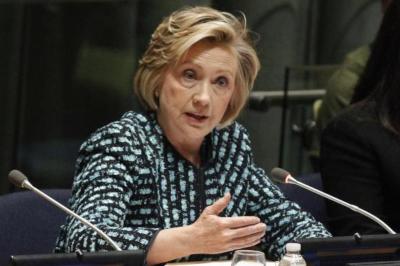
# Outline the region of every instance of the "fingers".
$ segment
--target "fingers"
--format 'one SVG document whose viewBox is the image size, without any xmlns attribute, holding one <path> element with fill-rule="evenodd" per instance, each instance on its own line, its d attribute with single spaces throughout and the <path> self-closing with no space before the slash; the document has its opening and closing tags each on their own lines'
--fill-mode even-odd
<svg viewBox="0 0 400 266">
<path fill-rule="evenodd" d="M 249 235 L 244 235 L 246 236 L 236 238 L 231 240 L 231 244 L 234 249 L 239 249 L 254 246 L 260 243 L 262 238 L 265 236 L 265 230 L 263 230 L 256 233 Z"/>
<path fill-rule="evenodd" d="M 249 248 L 247 247 L 252 247 L 260 243 L 265 234 L 265 231 L 254 234 L 241 237 L 234 239 L 232 239 L 229 243 L 229 248 L 225 251 L 230 251 L 238 249 Z"/>
<path fill-rule="evenodd" d="M 254 246 L 260 242 L 266 231 L 266 225 L 260 222 L 260 218 L 253 216 L 225 217 L 220 217 L 219 215 L 228 205 L 231 199 L 231 195 L 227 193 L 213 204 L 205 208 L 203 212 L 193 225 L 191 227 L 195 233 L 198 245 L 197 250 L 200 253 L 209 253 L 211 254 L 218 253 Z"/>
<path fill-rule="evenodd" d="M 257 238 L 253 241 L 249 240 L 247 241 L 243 241 L 240 243 L 234 243 L 231 248 L 230 251 L 234 250 L 247 248 L 252 247 L 257 245 L 261 242 L 261 238 Z"/>
<path fill-rule="evenodd" d="M 239 238 L 251 236 L 256 235 L 260 235 L 260 237 L 264 236 L 266 231 L 266 225 L 263 223 L 258 223 L 258 224 L 247 226 L 240 228 L 232 230 L 231 231 L 233 237 L 235 238 Z"/>
<path fill-rule="evenodd" d="M 228 227 L 233 229 L 236 228 L 241 228 L 247 226 L 258 224 L 260 223 L 260 219 L 258 217 L 254 216 L 239 216 L 237 217 L 221 217 L 221 221 Z"/>
<path fill-rule="evenodd" d="M 208 214 L 209 215 L 217 215 L 223 211 L 227 206 L 228 205 L 231 198 L 231 197 L 230 193 L 226 193 L 223 197 L 219 199 L 213 204 L 209 206 L 204 209 L 204 213 Z"/>
</svg>

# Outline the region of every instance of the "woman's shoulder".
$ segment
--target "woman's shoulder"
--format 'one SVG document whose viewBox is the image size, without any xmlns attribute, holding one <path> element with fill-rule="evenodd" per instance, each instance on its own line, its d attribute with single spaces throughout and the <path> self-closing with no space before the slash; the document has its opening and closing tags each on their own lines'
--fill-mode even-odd
<svg viewBox="0 0 400 266">
<path fill-rule="evenodd" d="M 148 136 L 150 131 L 152 131 L 155 118 L 150 114 L 143 114 L 130 111 L 123 114 L 120 119 L 116 120 L 105 125 L 99 128 L 90 135 L 88 141 L 93 142 L 104 142 L 108 140 L 115 139 L 111 141 L 122 142 L 130 142 L 137 139 L 141 136 Z"/>
<path fill-rule="evenodd" d="M 152 114 L 145 114 L 132 111 L 128 111 L 122 115 L 120 119 L 113 121 L 102 127 L 97 130 L 100 131 L 109 131 L 117 133 L 133 132 L 150 130 L 152 122 L 154 122 L 154 118 Z"/>
</svg>

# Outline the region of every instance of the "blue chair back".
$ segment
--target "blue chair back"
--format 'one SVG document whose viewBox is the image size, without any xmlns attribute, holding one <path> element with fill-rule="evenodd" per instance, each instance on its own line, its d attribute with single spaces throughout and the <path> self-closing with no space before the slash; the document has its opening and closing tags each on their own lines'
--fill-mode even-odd
<svg viewBox="0 0 400 266">
<path fill-rule="evenodd" d="M 326 224 L 327 220 L 327 215 L 325 199 L 315 194 L 297 186 L 292 184 L 278 184 L 278 185 L 287 198 L 297 203 L 301 206 L 303 210 L 310 212 L 317 220 L 325 224 Z M 319 173 L 313 173 L 296 177 L 297 180 L 315 188 L 323 191 L 322 181 Z"/>
<path fill-rule="evenodd" d="M 52 253 L 60 226 L 64 223 L 67 215 L 65 213 L 32 192 L 29 191 L 17 192 L 0 196 L 0 265 L 9 265 L 11 255 L 31 254 Z M 71 195 L 71 190 L 67 189 L 49 189 L 43 191 L 50 196 L 66 206 L 67 202 Z"/>
</svg>

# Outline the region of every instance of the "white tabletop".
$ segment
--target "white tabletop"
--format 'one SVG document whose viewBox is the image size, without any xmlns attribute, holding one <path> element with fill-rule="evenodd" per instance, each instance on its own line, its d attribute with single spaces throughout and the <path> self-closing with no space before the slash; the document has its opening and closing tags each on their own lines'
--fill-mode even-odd
<svg viewBox="0 0 400 266">
<path fill-rule="evenodd" d="M 169 266 L 231 266 L 231 261 L 196 261 L 194 262 L 185 262 L 169 263 L 165 265 Z M 266 266 L 276 266 L 280 263 L 278 262 L 267 261 L 266 264 Z"/>
</svg>

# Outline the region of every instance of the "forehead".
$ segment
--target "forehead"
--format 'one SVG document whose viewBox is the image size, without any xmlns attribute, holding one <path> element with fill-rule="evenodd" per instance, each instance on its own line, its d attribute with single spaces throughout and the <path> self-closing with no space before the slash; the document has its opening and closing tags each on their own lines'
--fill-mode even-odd
<svg viewBox="0 0 400 266">
<path fill-rule="evenodd" d="M 178 65 L 185 64 L 185 63 L 204 64 L 210 65 L 224 69 L 233 73 L 231 74 L 236 74 L 238 62 L 238 59 L 232 47 L 226 44 L 216 43 L 209 41 L 200 41 L 189 48 L 189 49 L 178 62 Z"/>
</svg>

